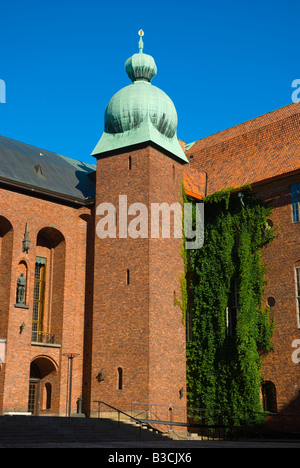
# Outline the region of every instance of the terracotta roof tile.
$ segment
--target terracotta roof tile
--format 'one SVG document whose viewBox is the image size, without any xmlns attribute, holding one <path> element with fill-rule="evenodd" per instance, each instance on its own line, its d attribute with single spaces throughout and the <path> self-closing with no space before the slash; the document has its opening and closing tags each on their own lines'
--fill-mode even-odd
<svg viewBox="0 0 300 468">
<path fill-rule="evenodd" d="M 197 169 L 200 174 L 198 184 L 195 180 L 195 174 L 189 177 L 189 183 L 195 185 L 194 190 L 189 184 L 189 190 L 204 193 L 205 183 L 208 193 L 212 193 L 223 188 L 233 186 L 237 187 L 247 184 L 261 183 L 262 181 L 300 170 L 300 103 L 294 103 L 287 106 L 218 133 L 197 141 L 189 147 L 187 153 L 190 163 L 185 173 L 190 174 Z M 203 173 L 207 173 L 207 180 L 204 180 Z"/>
<path fill-rule="evenodd" d="M 205 196 L 206 186 L 206 174 L 198 169 L 194 168 L 190 165 L 184 166 L 183 180 L 186 194 L 191 196 L 195 198 L 202 198 Z"/>
</svg>

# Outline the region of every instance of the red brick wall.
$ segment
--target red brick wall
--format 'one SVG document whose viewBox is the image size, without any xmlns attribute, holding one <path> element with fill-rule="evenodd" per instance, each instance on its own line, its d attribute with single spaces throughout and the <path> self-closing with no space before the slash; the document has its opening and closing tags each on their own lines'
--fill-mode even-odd
<svg viewBox="0 0 300 468">
<path fill-rule="evenodd" d="M 10 289 L 11 275 L 12 262 L 13 242 L 13 228 L 10 222 L 6 218 L 2 217 L 0 219 L 0 230 L 1 236 L 0 240 L 1 244 L 0 267 L 0 314 L 1 318 L 0 325 L 0 333 L 2 337 L 6 336 L 7 332 L 8 322 L 9 316 L 8 312 L 9 308 L 9 301 L 10 299 L 7 293 Z"/>
<path fill-rule="evenodd" d="M 180 308 L 174 305 L 174 297 L 181 299 L 179 277 L 183 272 L 183 261 L 181 255 L 182 239 L 151 239 L 150 241 L 149 263 L 150 297 L 149 311 L 150 317 L 150 402 L 157 402 L 170 406 L 182 406 L 186 405 L 185 398 L 179 399 L 179 390 L 183 387 L 185 391 L 186 374 L 185 363 L 185 327 L 182 322 L 182 312 Z M 173 161 L 158 151 L 151 149 L 150 156 L 150 170 L 149 191 L 150 203 L 159 203 L 166 202 L 170 205 L 182 201 L 182 165 Z"/>
<path fill-rule="evenodd" d="M 83 346 L 84 320 L 86 305 L 85 288 L 86 266 L 86 222 L 79 216 L 90 213 L 89 208 L 75 208 L 0 188 L 0 215 L 6 218 L 12 225 L 13 238 L 9 242 L 9 248 L 3 248 L 8 239 L 7 235 L 2 238 L 2 255 L 11 256 L 11 278 L 6 274 L 0 285 L 0 297 L 9 298 L 9 302 L 1 301 L 0 338 L 6 339 L 6 365 L 2 366 L 0 382 L 4 382 L 0 391 L 2 397 L 0 411 L 27 411 L 30 365 L 36 358 L 42 358 L 37 361 L 41 366 L 41 370 L 45 383 L 48 370 L 53 387 L 53 412 L 63 414 L 66 408 L 67 358 L 62 355 L 68 352 L 81 354 L 74 362 L 72 411 L 76 411 L 76 401 L 82 392 Z M 43 246 L 36 246 L 38 233 L 45 228 L 47 234 L 59 233 L 58 240 L 47 253 L 49 260 L 51 255 L 54 256 L 53 271 L 48 270 L 48 275 L 52 274 L 52 281 L 48 280 L 46 288 L 46 306 L 44 331 L 55 333 L 55 343 L 59 343 L 62 347 L 31 346 L 31 335 L 35 257 L 46 251 Z M 26 303 L 30 308 L 16 308 L 16 282 L 20 269 L 26 262 L 27 268 L 27 296 Z M 29 223 L 29 234 L 31 241 L 31 247 L 28 254 L 21 251 L 26 221 Z M 20 334 L 20 325 L 25 322 L 25 329 Z M 55 372 L 51 367 L 51 362 L 55 363 Z M 9 261 L 6 267 L 9 269 Z"/>
<path fill-rule="evenodd" d="M 266 199 L 274 209 L 270 218 L 277 229 L 278 237 L 265 249 L 263 259 L 267 266 L 266 279 L 268 283 L 265 289 L 264 299 L 266 305 L 268 297 L 275 297 L 275 306 L 271 309 L 270 316 L 275 319 L 275 328 L 272 340 L 275 349 L 263 359 L 262 376 L 265 381 L 271 380 L 276 385 L 278 416 L 275 420 L 282 426 L 289 421 L 291 415 L 293 419 L 293 427 L 300 424 L 300 365 L 292 362 L 292 354 L 296 349 L 291 347 L 293 341 L 300 338 L 300 330 L 298 326 L 297 317 L 294 268 L 296 261 L 300 260 L 300 223 L 292 223 L 292 216 L 290 190 L 290 185 L 299 182 L 299 178 L 288 178 L 256 189 L 260 195 Z"/>
<path fill-rule="evenodd" d="M 129 410 L 132 402 L 136 402 L 185 405 L 185 400 L 179 400 L 179 389 L 185 386 L 185 328 L 181 322 L 181 310 L 173 305 L 174 293 L 179 294 L 179 276 L 184 268 L 180 253 L 181 239 L 130 239 L 100 239 L 96 235 L 95 246 L 95 268 L 93 334 L 92 391 L 91 400 L 102 400 L 114 406 Z M 119 195 L 127 195 L 128 206 L 136 202 L 142 202 L 148 207 L 151 202 L 177 202 L 181 199 L 182 166 L 153 148 L 148 147 L 130 152 L 99 159 L 97 163 L 97 184 L 96 207 L 103 202 L 109 202 L 118 207 Z M 123 390 L 118 389 L 118 367 L 123 369 Z M 99 383 L 96 378 L 102 368 L 105 380 Z M 126 284 L 126 272 L 128 268 L 130 272 L 130 284 Z M 128 157 L 131 156 L 131 171 L 128 166 Z M 96 216 L 96 225 L 100 218 Z"/>
</svg>

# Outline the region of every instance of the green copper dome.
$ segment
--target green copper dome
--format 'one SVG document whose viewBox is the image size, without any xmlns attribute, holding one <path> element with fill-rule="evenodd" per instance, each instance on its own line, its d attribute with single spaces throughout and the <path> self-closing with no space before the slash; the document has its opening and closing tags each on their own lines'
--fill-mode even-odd
<svg viewBox="0 0 300 468">
<path fill-rule="evenodd" d="M 105 110 L 103 134 L 92 154 L 96 156 L 106 152 L 146 142 L 152 142 L 171 153 L 184 162 L 188 161 L 177 139 L 177 112 L 171 99 L 161 90 L 150 83 L 157 71 L 156 65 L 152 56 L 143 53 L 143 42 L 141 36 L 139 44 L 140 51 L 128 59 L 125 64 L 125 69 L 133 84 L 123 88 L 112 97 Z"/>
<path fill-rule="evenodd" d="M 176 135 L 177 123 L 177 115 L 176 110 L 172 102 L 166 94 L 158 88 L 145 81 L 136 81 L 131 85 L 127 86 L 116 93 L 107 106 L 105 113 L 105 132 L 113 135 L 120 134 L 137 129 L 145 125 L 151 124 L 157 131 L 168 138 L 172 138 Z"/>
</svg>

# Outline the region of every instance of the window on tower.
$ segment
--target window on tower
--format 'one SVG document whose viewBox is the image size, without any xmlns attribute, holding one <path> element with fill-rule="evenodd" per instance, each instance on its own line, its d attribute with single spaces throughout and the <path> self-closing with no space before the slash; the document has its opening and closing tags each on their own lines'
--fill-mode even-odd
<svg viewBox="0 0 300 468">
<path fill-rule="evenodd" d="M 123 388 L 123 370 L 120 366 L 118 369 L 118 390 L 122 390 Z"/>
<path fill-rule="evenodd" d="M 126 285 L 129 285 L 130 283 L 130 271 L 131 270 L 127 269 L 126 274 Z"/>
</svg>

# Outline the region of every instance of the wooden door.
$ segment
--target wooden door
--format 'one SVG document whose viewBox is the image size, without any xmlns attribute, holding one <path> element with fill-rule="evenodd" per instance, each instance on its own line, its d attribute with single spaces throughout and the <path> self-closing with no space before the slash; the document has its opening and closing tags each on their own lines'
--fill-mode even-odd
<svg viewBox="0 0 300 468">
<path fill-rule="evenodd" d="M 28 408 L 28 411 L 32 413 L 33 416 L 37 416 L 39 415 L 40 395 L 40 380 L 38 379 L 30 379 L 29 386 Z"/>
</svg>

